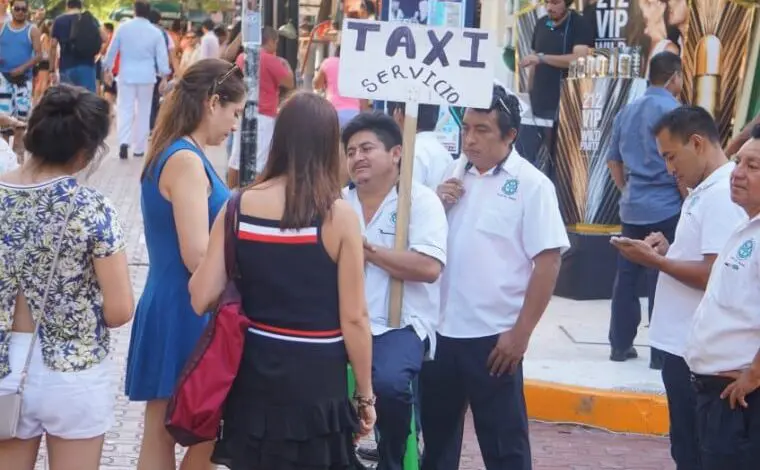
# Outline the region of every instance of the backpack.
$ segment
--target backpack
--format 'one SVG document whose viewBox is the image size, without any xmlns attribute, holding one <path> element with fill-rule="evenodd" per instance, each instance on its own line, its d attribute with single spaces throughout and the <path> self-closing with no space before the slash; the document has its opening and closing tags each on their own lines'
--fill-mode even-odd
<svg viewBox="0 0 760 470">
<path fill-rule="evenodd" d="M 83 59 L 93 59 L 100 51 L 103 43 L 98 22 L 89 11 L 84 11 L 75 18 L 72 23 L 67 44 L 67 50 L 77 57 Z"/>
</svg>

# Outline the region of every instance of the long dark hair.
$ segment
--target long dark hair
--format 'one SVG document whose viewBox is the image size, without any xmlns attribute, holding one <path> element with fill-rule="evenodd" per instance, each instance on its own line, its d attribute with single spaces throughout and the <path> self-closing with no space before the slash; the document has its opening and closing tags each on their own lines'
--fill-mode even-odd
<svg viewBox="0 0 760 470">
<path fill-rule="evenodd" d="M 291 96 L 283 106 L 276 121 L 270 150 L 266 167 L 256 182 L 256 184 L 282 176 L 286 177 L 286 190 L 285 207 L 281 222 L 281 229 L 306 227 L 318 220 L 326 220 L 335 201 L 340 198 L 340 129 L 337 114 L 334 107 L 325 99 L 313 93 L 300 92 Z M 296 138 L 293 133 L 295 129 L 298 133 Z"/>
<path fill-rule="evenodd" d="M 208 99 L 217 94 L 221 106 L 238 102 L 244 98 L 246 90 L 241 71 L 235 65 L 220 59 L 205 59 L 197 62 L 188 68 L 160 108 L 153 133 L 141 179 L 145 178 L 149 171 L 154 167 L 158 157 L 176 140 L 195 131 L 201 123 L 205 113 Z"/>
</svg>

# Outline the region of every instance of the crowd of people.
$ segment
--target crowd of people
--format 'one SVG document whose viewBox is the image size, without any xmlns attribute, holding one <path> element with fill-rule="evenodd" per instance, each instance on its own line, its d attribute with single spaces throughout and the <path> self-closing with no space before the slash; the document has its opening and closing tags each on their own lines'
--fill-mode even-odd
<svg viewBox="0 0 760 470">
<path fill-rule="evenodd" d="M 568 240 L 553 182 L 514 149 L 523 114 L 518 98 L 497 84 L 489 108 L 463 110 L 461 156 L 454 160 L 432 134 L 440 112 L 438 106 L 421 106 L 415 148 L 408 249 L 395 250 L 404 106 L 393 104 L 384 112 L 339 95 L 335 84 L 339 55 L 322 63 L 313 85 L 319 93 L 295 92 L 294 70 L 277 55 L 277 30 L 264 27 L 261 64 L 260 173 L 253 183 L 233 191 L 206 154 L 208 147 L 228 144 L 234 171 L 237 130 L 247 94 L 242 70 L 239 29 L 224 40 L 212 23 L 203 24 L 196 58 L 183 61 L 147 3 L 136 2 L 134 16 L 98 45 L 105 85 L 117 83 L 119 157 L 144 156 L 140 197 L 150 268 L 138 302 L 134 301 L 125 252 L 126 242 L 117 210 L 103 194 L 80 183 L 75 177 L 102 157 L 112 121 L 110 104 L 91 82 L 90 65 L 50 58 L 49 70 L 72 82 L 50 86 L 30 112 L 21 137 L 29 158 L 0 178 L 0 469 L 33 470 L 43 434 L 52 470 L 98 469 L 105 436 L 114 419 L 109 330 L 133 321 L 124 384 L 128 400 L 146 403 L 137 470 L 176 469 L 175 441 L 164 426 L 170 397 L 233 272 L 248 320 L 241 365 L 227 399 L 217 439 L 188 447 L 179 468 L 191 470 L 223 465 L 231 469 L 359 469 L 355 440 L 375 433 L 378 469 L 402 470 L 411 428 L 424 440 L 423 470 L 456 470 L 459 466 L 466 409 L 470 408 L 484 464 L 488 470 L 533 468 L 523 381 L 523 357 L 553 293 Z M 608 157 L 611 176 L 621 191 L 622 235 L 611 240 L 620 253 L 612 305 L 610 360 L 626 362 L 639 354 L 632 346 L 640 318 L 636 285 L 645 271 L 649 277 L 653 368 L 661 368 L 669 405 L 672 454 L 680 470 L 751 470 L 760 456 L 760 325 L 756 320 L 760 199 L 760 127 L 740 135 L 730 160 L 723 150 L 716 124 L 707 111 L 677 102 L 683 80 L 680 56 L 666 50 L 651 57 L 648 92 L 617 115 Z M 389 326 L 391 280 L 404 281 L 400 327 Z M 70 22 L 82 20 L 75 0 L 69 0 Z M 151 131 L 150 110 L 157 95 L 163 96 Z M 236 247 L 234 261 L 224 255 L 229 241 Z M 349 397 L 349 373 L 355 380 L 355 394 Z"/>
</svg>

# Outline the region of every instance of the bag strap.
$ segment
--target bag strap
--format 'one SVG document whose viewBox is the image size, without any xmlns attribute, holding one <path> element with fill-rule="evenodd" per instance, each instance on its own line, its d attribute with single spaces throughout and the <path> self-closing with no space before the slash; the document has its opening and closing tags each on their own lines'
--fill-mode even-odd
<svg viewBox="0 0 760 470">
<path fill-rule="evenodd" d="M 57 241 L 49 274 L 42 300 L 39 317 L 35 322 L 35 327 L 23 369 L 21 375 L 17 393 L 20 394 L 23 392 L 35 345 L 48 301 L 49 295 L 54 277 L 57 269 L 62 244 L 68 224 L 76 204 L 76 198 L 80 188 L 81 187 L 77 186 L 69 202 L 64 219 L 63 227 Z"/>
<path fill-rule="evenodd" d="M 242 195 L 242 190 L 234 191 L 227 203 L 225 217 L 225 236 L 224 240 L 225 268 L 228 280 L 236 280 L 239 276 L 239 272 L 237 268 L 236 249 L 236 242 L 238 215 L 240 208 L 240 202 Z"/>
</svg>

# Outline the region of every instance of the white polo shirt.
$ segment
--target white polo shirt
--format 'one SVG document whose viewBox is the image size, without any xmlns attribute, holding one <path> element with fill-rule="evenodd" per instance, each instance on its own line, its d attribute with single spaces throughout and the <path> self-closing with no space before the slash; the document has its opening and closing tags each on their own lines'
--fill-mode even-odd
<svg viewBox="0 0 760 470">
<path fill-rule="evenodd" d="M 442 336 L 457 338 L 474 338 L 492 336 L 508 330 L 514 326 L 521 311 L 528 283 L 533 270 L 533 258 L 545 250 L 559 248 L 564 252 L 570 245 L 559 208 L 555 187 L 547 177 L 513 150 L 500 169 L 496 168 L 481 175 L 474 167 L 457 169 L 463 162 L 454 162 L 448 174 L 462 176 L 466 193 L 448 212 L 449 225 L 448 264 L 442 279 L 442 320 L 438 330 Z"/>
<path fill-rule="evenodd" d="M 428 187 L 434 191 L 444 178 L 449 167 L 454 160 L 448 150 L 443 146 L 434 132 L 421 132 L 417 134 L 415 141 L 415 153 L 413 175 L 414 180 Z"/>
<path fill-rule="evenodd" d="M 448 226 L 445 211 L 436 193 L 415 181 L 412 187 L 412 197 L 409 232 L 409 249 L 431 257 L 446 265 L 447 261 L 447 246 Z M 430 337 L 431 345 L 431 355 L 434 349 L 435 329 L 439 321 L 440 311 L 440 278 L 433 283 L 411 282 L 404 282 L 401 322 L 401 328 L 411 325 L 422 340 Z M 345 188 L 343 193 L 344 199 L 350 203 L 361 219 L 363 234 L 371 244 L 393 249 L 395 240 L 398 196 L 395 186 L 378 209 L 369 224 L 365 225 L 362 208 L 356 189 Z M 379 335 L 391 330 L 388 326 L 389 301 L 391 278 L 386 271 L 371 263 L 366 263 L 365 272 L 365 293 L 373 335 Z"/>
<path fill-rule="evenodd" d="M 714 263 L 706 291 L 695 313 L 685 352 L 685 360 L 693 373 L 705 375 L 714 375 L 721 372 L 747 369 L 760 348 L 760 272 L 760 215 L 751 220 L 741 224 L 731 236 Z"/>
<path fill-rule="evenodd" d="M 747 216 L 743 209 L 732 202 L 730 196 L 730 176 L 736 164 L 732 162 L 728 162 L 710 175 L 691 192 L 684 201 L 683 207 L 676 230 L 674 242 L 668 249 L 667 258 L 682 261 L 702 261 L 703 255 L 718 254 L 738 225 L 747 220 Z M 704 291 L 690 287 L 661 271 L 658 278 L 652 319 L 649 334 L 651 346 L 677 356 L 683 357 L 693 316 L 702 298 Z"/>
</svg>

